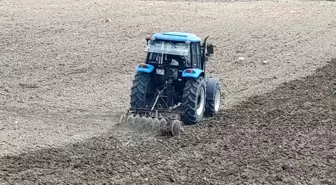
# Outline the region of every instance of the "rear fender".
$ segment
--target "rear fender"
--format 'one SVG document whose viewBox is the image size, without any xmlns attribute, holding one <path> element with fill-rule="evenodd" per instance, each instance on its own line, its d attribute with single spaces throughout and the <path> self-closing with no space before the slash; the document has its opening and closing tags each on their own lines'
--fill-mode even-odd
<svg viewBox="0 0 336 185">
<path fill-rule="evenodd" d="M 136 72 L 143 73 L 149 73 L 153 72 L 154 68 L 154 66 L 150 64 L 139 64 L 136 69 Z"/>
<path fill-rule="evenodd" d="M 187 78 L 187 77 L 196 79 L 197 78 L 200 76 L 204 76 L 204 74 L 203 70 L 199 69 L 195 69 L 191 68 L 192 69 L 185 69 L 182 73 L 182 77 Z"/>
</svg>

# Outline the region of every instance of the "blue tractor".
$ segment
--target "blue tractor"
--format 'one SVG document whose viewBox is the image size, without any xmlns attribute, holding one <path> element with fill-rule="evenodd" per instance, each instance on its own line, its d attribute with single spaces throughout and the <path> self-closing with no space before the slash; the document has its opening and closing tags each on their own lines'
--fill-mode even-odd
<svg viewBox="0 0 336 185">
<path fill-rule="evenodd" d="M 138 65 L 131 89 L 130 102 L 130 108 L 122 118 L 128 125 L 132 125 L 136 128 L 145 130 L 150 129 L 165 135 L 177 135 L 180 133 L 182 124 L 195 124 L 201 121 L 204 116 L 213 116 L 219 112 L 221 100 L 221 92 L 219 79 L 207 77 L 205 70 L 208 58 L 214 54 L 214 46 L 211 44 L 207 44 L 207 36 L 201 44 L 201 39 L 194 34 L 179 32 L 166 32 L 164 33 L 156 33 L 146 38 L 147 45 L 146 48 L 147 55 L 145 63 Z"/>
</svg>

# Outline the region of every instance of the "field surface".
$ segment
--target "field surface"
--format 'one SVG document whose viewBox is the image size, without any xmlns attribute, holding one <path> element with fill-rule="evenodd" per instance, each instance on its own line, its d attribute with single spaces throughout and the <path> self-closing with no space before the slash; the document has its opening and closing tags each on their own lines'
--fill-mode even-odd
<svg viewBox="0 0 336 185">
<path fill-rule="evenodd" d="M 45 0 L 13 1 L 0 1 L 0 184 L 83 184 L 109 184 L 294 184 L 336 184 L 336 111 L 336 42 L 336 3 L 331 1 L 200 1 L 153 1 L 61 0 L 57 1 Z M 145 36 L 159 31 L 181 31 L 195 33 L 203 38 L 209 35 L 212 42 L 217 46 L 215 57 L 206 65 L 209 76 L 221 77 L 223 97 L 222 111 L 218 116 L 187 128 L 181 136 L 174 138 L 155 137 L 135 133 L 114 127 L 118 117 L 128 106 L 130 88 L 137 64 L 144 61 Z"/>
</svg>

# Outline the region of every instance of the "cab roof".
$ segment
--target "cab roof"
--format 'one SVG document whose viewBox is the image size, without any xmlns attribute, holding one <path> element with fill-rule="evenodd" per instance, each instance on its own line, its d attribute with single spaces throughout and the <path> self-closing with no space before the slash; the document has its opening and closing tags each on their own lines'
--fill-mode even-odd
<svg viewBox="0 0 336 185">
<path fill-rule="evenodd" d="M 195 42 L 199 42 L 202 40 L 194 34 L 190 33 L 180 32 L 165 32 L 161 33 L 156 33 L 151 36 L 158 40 L 162 40 L 177 41 L 185 42 L 186 41 Z"/>
</svg>

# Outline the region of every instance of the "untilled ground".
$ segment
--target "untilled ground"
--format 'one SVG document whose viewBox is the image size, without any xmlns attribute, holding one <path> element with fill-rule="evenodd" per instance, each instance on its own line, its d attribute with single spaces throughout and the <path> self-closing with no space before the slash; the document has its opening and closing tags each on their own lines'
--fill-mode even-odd
<svg viewBox="0 0 336 185">
<path fill-rule="evenodd" d="M 7 184 L 83 184 L 219 184 L 324 184 L 328 185 L 336 184 L 336 122 L 336 59 L 310 76 L 284 84 L 272 91 L 263 95 L 251 97 L 241 104 L 222 113 L 211 121 L 202 123 L 196 126 L 187 127 L 185 134 L 174 138 L 156 137 L 152 138 L 134 134 L 134 138 L 130 137 L 127 142 L 118 138 L 118 133 L 112 130 L 106 134 L 81 142 L 54 149 L 43 149 L 14 156 L 7 156 L 0 159 L 0 179 Z"/>
</svg>

